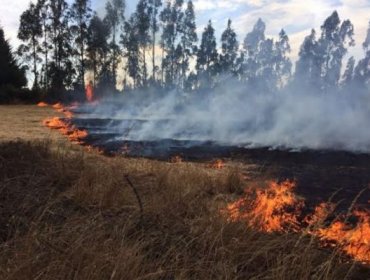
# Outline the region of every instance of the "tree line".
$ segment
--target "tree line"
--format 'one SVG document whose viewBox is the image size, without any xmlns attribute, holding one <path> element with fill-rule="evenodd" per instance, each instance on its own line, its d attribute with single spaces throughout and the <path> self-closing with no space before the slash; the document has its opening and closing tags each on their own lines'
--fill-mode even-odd
<svg viewBox="0 0 370 280">
<path fill-rule="evenodd" d="M 341 21 L 337 12 L 333 12 L 322 25 L 320 35 L 314 29 L 304 40 L 300 48 L 299 56 L 293 74 L 293 64 L 289 57 L 291 50 L 288 34 L 283 29 L 278 35 L 278 39 L 267 38 L 265 34 L 266 25 L 260 18 L 240 43 L 230 19 L 221 35 L 220 45 L 216 39 L 211 19 L 198 39 L 193 1 L 175 0 L 164 2 L 160 0 L 139 0 L 135 10 L 131 15 L 126 15 L 125 0 L 111 0 L 107 1 L 103 18 L 91 9 L 90 0 L 76 0 L 70 5 L 64 0 L 38 0 L 35 4 L 31 3 L 21 16 L 18 37 L 23 42 L 17 50 L 18 55 L 27 63 L 28 71 L 33 75 L 33 88 L 47 91 L 64 90 L 83 90 L 87 79 L 92 81 L 96 88 L 106 92 L 116 92 L 118 87 L 122 86 L 126 90 L 154 88 L 169 90 L 196 91 L 214 88 L 228 79 L 252 87 L 257 91 L 274 92 L 286 87 L 304 88 L 319 92 L 325 92 L 343 90 L 354 87 L 363 90 L 368 90 L 370 81 L 370 26 L 363 45 L 364 57 L 357 62 L 351 56 L 346 63 L 345 70 L 343 64 L 350 47 L 354 46 L 354 26 L 349 20 Z"/>
</svg>

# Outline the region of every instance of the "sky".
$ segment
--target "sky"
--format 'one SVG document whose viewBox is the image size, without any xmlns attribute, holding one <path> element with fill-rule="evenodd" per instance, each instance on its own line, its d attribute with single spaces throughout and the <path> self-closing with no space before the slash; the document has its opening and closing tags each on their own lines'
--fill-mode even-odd
<svg viewBox="0 0 370 280">
<path fill-rule="evenodd" d="M 193 0 L 196 11 L 198 31 L 199 33 L 203 30 L 209 19 L 212 19 L 218 39 L 225 28 L 229 18 L 233 21 L 233 25 L 237 32 L 240 42 L 252 28 L 255 22 L 261 17 L 267 24 L 266 36 L 275 38 L 283 27 L 290 37 L 292 49 L 291 58 L 296 61 L 300 46 L 305 36 L 309 34 L 312 28 L 319 30 L 324 20 L 335 10 L 337 10 L 342 20 L 350 19 L 355 27 L 355 34 L 356 46 L 349 51 L 358 59 L 364 55 L 361 46 L 364 40 L 370 17 L 370 0 L 279 0 L 275 1 L 265 0 Z M 5 29 L 6 36 L 15 48 L 19 43 L 16 37 L 19 21 L 20 14 L 29 6 L 30 0 L 1 0 L 0 11 L 0 25 Z M 104 10 L 105 1 L 99 0 L 92 0 L 93 9 L 102 14 Z M 126 0 L 128 14 L 134 10 L 137 0 Z M 70 2 L 73 0 L 66 0 Z"/>
</svg>

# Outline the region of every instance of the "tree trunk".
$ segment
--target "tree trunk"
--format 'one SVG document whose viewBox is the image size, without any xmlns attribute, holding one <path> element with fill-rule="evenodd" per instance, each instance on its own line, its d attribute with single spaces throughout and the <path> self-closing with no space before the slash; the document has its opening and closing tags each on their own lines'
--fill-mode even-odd
<svg viewBox="0 0 370 280">
<path fill-rule="evenodd" d="M 152 38 L 153 38 L 152 45 L 152 68 L 153 66 L 152 73 L 152 78 L 154 82 L 156 81 L 156 77 L 155 54 L 156 35 L 155 26 L 155 19 L 156 11 L 155 9 L 153 21 L 153 25 Z"/>
<path fill-rule="evenodd" d="M 33 65 L 34 81 L 34 88 L 37 89 L 38 87 L 38 81 L 37 66 L 37 62 L 36 45 L 36 39 L 33 35 L 32 39 L 33 51 Z"/>
<path fill-rule="evenodd" d="M 164 67 L 163 63 L 164 59 L 164 47 L 162 47 L 162 61 L 161 72 L 161 76 L 162 86 L 164 86 Z"/>
<path fill-rule="evenodd" d="M 46 23 L 44 20 L 44 40 L 45 56 L 45 90 L 49 89 L 48 88 L 48 51 L 47 40 Z"/>
<path fill-rule="evenodd" d="M 114 89 L 116 86 L 116 26 L 113 26 L 113 52 L 112 69 L 113 79 L 114 85 Z"/>
<path fill-rule="evenodd" d="M 81 62 L 81 80 L 82 88 L 85 89 L 85 71 L 84 54 L 84 47 L 85 49 L 84 42 L 82 26 L 82 23 L 80 23 L 80 30 L 81 48 L 80 50 L 81 54 L 81 58 L 80 56 Z"/>
<path fill-rule="evenodd" d="M 147 71 L 146 56 L 146 48 L 144 45 L 143 50 L 143 61 L 144 73 L 143 73 L 144 75 L 143 84 L 145 88 L 147 85 Z"/>
</svg>

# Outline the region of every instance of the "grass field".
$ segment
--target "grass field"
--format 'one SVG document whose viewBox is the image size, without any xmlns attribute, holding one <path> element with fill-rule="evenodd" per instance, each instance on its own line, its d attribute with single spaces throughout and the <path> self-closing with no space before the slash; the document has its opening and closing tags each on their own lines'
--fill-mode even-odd
<svg viewBox="0 0 370 280">
<path fill-rule="evenodd" d="M 50 107 L 44 108 L 40 108 L 36 106 L 25 105 L 9 106 L 0 105 L 0 141 L 11 141 L 19 139 L 24 141 L 41 140 L 49 139 L 57 142 L 65 139 L 60 134 L 50 130 L 41 125 L 43 120 L 55 116 L 62 116 L 62 114 L 57 112 Z"/>
<path fill-rule="evenodd" d="M 0 279 L 282 279 L 366 279 L 370 269 L 340 257 L 339 251 L 320 249 L 315 239 L 302 234 L 265 234 L 246 227 L 244 223 L 228 223 L 220 211 L 229 202 L 235 200 L 247 185 L 236 163 L 221 170 L 211 169 L 200 163 L 169 163 L 143 159 L 132 159 L 120 157 L 106 157 L 69 143 L 63 136 L 42 126 L 42 119 L 57 115 L 53 110 L 34 106 L 0 106 Z"/>
</svg>

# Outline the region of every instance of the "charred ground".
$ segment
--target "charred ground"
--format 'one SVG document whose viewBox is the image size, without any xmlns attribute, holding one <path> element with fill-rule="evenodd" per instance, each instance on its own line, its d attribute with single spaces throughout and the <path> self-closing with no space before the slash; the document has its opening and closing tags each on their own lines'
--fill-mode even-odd
<svg viewBox="0 0 370 280">
<path fill-rule="evenodd" d="M 267 174 L 278 181 L 291 180 L 297 182 L 297 192 L 306 198 L 309 203 L 314 205 L 322 201 L 332 201 L 339 204 L 337 209 L 346 212 L 355 199 L 358 206 L 367 207 L 370 199 L 369 185 L 370 179 L 370 155 L 366 153 L 358 153 L 334 150 L 323 151 L 304 149 L 297 151 L 281 148 L 247 148 L 239 146 L 222 145 L 211 141 L 192 141 L 169 139 L 146 141 L 111 140 L 123 135 L 104 132 L 106 126 L 112 126 L 112 122 L 120 123 L 120 120 L 82 119 L 72 119 L 73 124 L 79 129 L 88 131 L 88 136 L 83 139 L 83 145 L 95 147 L 101 150 L 107 155 L 122 155 L 137 158 L 143 157 L 156 160 L 169 161 L 174 157 L 179 157 L 183 160 L 191 162 L 210 162 L 216 159 L 221 159 L 231 165 L 238 162 L 242 166 L 257 166 L 259 171 L 257 177 Z M 133 127 L 139 120 L 131 121 Z M 246 172 L 250 172 L 249 168 Z"/>
</svg>

